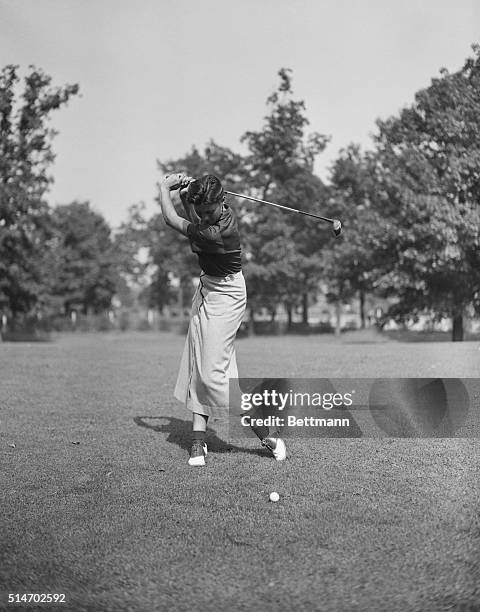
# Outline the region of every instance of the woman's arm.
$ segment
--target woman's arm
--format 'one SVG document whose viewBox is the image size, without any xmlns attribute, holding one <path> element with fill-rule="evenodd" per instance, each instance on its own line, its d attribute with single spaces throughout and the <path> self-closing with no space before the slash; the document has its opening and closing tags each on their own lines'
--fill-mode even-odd
<svg viewBox="0 0 480 612">
<path fill-rule="evenodd" d="M 183 175 L 175 174 L 165 176 L 160 185 L 160 204 L 164 221 L 172 228 L 186 236 L 187 236 L 187 229 L 190 222 L 178 215 L 173 204 L 170 194 L 170 188 L 178 184 L 184 178 Z"/>
<path fill-rule="evenodd" d="M 184 210 L 187 217 L 193 224 L 197 223 L 198 224 L 201 220 L 196 213 L 192 205 L 188 204 L 186 197 L 188 187 L 188 183 L 187 186 L 182 188 L 178 190 L 179 198 Z M 188 176 L 186 180 L 190 181 L 194 179 Z"/>
</svg>

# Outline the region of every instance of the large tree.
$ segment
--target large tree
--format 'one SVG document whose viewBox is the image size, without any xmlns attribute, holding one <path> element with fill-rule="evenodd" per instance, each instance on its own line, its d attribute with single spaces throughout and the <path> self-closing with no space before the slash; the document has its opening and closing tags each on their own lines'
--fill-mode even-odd
<svg viewBox="0 0 480 612">
<path fill-rule="evenodd" d="M 45 268 L 46 253 L 53 238 L 51 216 L 44 196 L 52 179 L 48 171 L 54 159 L 52 141 L 56 133 L 49 124 L 51 113 L 66 104 L 69 99 L 78 92 L 78 85 L 52 87 L 51 77 L 36 69 L 31 67 L 23 80 L 23 89 L 20 89 L 19 67 L 8 64 L 0 73 L 0 307 L 16 320 L 29 313 L 47 297 L 49 270 Z"/>
<path fill-rule="evenodd" d="M 460 70 L 452 74 L 445 70 L 425 89 L 418 92 L 412 105 L 402 110 L 399 116 L 378 122 L 377 150 L 378 207 L 385 221 L 378 236 L 377 253 L 382 254 L 383 268 L 377 286 L 388 295 L 396 296 L 396 303 L 390 314 L 400 318 L 427 312 L 437 317 L 450 316 L 453 322 L 453 340 L 463 340 L 463 316 L 469 306 L 480 312 L 480 140 L 480 47 L 476 46 L 473 58 L 469 58 Z"/>
<path fill-rule="evenodd" d="M 246 167 L 250 192 L 262 199 L 272 200 L 294 208 L 319 212 L 319 202 L 324 204 L 326 200 L 326 190 L 320 179 L 313 174 L 314 161 L 326 146 L 329 138 L 316 132 L 306 135 L 306 128 L 309 123 L 305 113 L 305 102 L 293 98 L 291 71 L 282 67 L 278 74 L 280 81 L 278 88 L 267 100 L 269 112 L 260 131 L 247 131 L 242 138 L 250 150 L 246 160 Z M 308 322 L 308 298 L 318 287 L 321 246 L 330 237 L 325 227 L 309 219 L 259 204 L 249 207 L 249 214 L 245 216 L 245 240 L 247 255 L 246 273 L 251 307 L 266 306 L 274 311 L 278 303 L 284 303 L 291 319 L 292 308 L 302 303 L 304 323 Z"/>
</svg>

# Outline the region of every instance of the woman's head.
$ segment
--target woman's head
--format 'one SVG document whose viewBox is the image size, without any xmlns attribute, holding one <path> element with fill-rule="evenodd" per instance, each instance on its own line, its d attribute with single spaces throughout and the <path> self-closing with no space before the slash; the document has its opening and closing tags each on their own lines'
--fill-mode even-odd
<svg viewBox="0 0 480 612">
<path fill-rule="evenodd" d="M 191 182 L 188 187 L 186 196 L 188 203 L 192 205 L 197 215 L 204 221 L 210 224 L 215 223 L 221 217 L 222 207 L 224 200 L 224 193 L 222 185 L 219 179 L 213 175 L 204 175 L 204 176 Z"/>
</svg>

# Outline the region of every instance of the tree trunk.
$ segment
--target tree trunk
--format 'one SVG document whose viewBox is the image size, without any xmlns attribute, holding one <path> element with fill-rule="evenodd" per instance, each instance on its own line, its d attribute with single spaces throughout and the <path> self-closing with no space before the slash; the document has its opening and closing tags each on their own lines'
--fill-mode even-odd
<svg viewBox="0 0 480 612">
<path fill-rule="evenodd" d="M 464 339 L 463 318 L 463 314 L 461 308 L 453 313 L 452 320 L 452 341 L 463 341 Z"/>
<path fill-rule="evenodd" d="M 248 330 L 248 335 L 251 336 L 255 335 L 254 320 L 254 312 L 253 307 L 249 309 Z"/>
<path fill-rule="evenodd" d="M 365 329 L 365 295 L 364 291 L 360 288 L 359 293 L 360 317 L 361 323 L 361 329 Z"/>
<path fill-rule="evenodd" d="M 184 305 L 183 298 L 183 288 L 181 282 L 178 287 L 177 303 L 178 313 L 181 318 L 183 315 L 183 303 Z"/>
<path fill-rule="evenodd" d="M 335 305 L 336 320 L 335 333 L 337 336 L 340 335 L 341 331 L 341 302 L 338 300 Z"/>
<path fill-rule="evenodd" d="M 302 297 L 302 322 L 304 326 L 308 326 L 308 293 L 304 293 Z"/>
<path fill-rule="evenodd" d="M 287 322 L 288 320 L 287 327 L 288 331 L 292 331 L 293 317 L 292 311 L 293 313 L 292 305 L 290 304 L 286 304 L 285 306 L 287 314 Z"/>
</svg>

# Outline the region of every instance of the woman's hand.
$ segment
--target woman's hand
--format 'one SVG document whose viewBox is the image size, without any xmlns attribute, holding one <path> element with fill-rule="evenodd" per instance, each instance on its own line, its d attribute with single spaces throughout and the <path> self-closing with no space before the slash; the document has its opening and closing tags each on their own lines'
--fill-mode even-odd
<svg viewBox="0 0 480 612">
<path fill-rule="evenodd" d="M 170 190 L 174 190 L 179 189 L 182 185 L 182 181 L 186 178 L 185 174 L 181 173 L 175 173 L 171 174 L 166 174 L 162 182 L 164 186 L 165 186 Z"/>
<path fill-rule="evenodd" d="M 171 174 L 167 174 L 163 179 L 163 183 L 170 191 L 185 188 L 195 179 L 183 173 L 175 173 Z"/>
<path fill-rule="evenodd" d="M 190 222 L 178 215 L 171 197 L 178 198 L 178 194 L 172 194 L 171 192 L 179 189 L 185 177 L 185 175 L 181 173 L 174 173 L 164 176 L 160 184 L 159 202 L 161 207 L 163 217 L 166 223 L 171 227 L 186 236 L 188 236 L 187 229 Z"/>
</svg>

